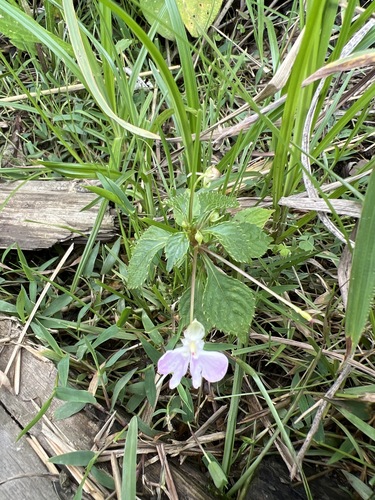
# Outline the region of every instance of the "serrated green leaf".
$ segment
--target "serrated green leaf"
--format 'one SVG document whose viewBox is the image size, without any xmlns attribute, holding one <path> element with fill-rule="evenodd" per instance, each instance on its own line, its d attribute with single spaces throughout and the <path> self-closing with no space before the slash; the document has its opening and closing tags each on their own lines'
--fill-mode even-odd
<svg viewBox="0 0 375 500">
<path fill-rule="evenodd" d="M 188 220 L 190 199 L 190 190 L 187 189 L 182 193 L 169 199 L 167 203 L 172 208 L 175 220 L 178 225 L 182 226 L 186 224 Z M 196 194 L 193 199 L 193 219 L 200 214 L 200 205 L 199 198 Z"/>
<path fill-rule="evenodd" d="M 255 307 L 255 298 L 253 293 L 246 285 L 234 278 L 228 276 L 216 268 L 208 258 L 205 261 L 207 273 L 207 280 L 203 296 L 203 308 L 206 318 L 210 321 L 220 330 L 226 333 L 237 335 L 242 342 L 246 340 L 254 313 Z"/>
<path fill-rule="evenodd" d="M 253 224 L 257 226 L 262 229 L 266 223 L 270 218 L 274 211 L 275 210 L 271 210 L 258 207 L 251 207 L 238 211 L 233 218 L 233 220 L 240 223 L 245 222 Z"/>
<path fill-rule="evenodd" d="M 189 247 L 189 240 L 186 234 L 187 233 L 179 232 L 171 235 L 169 238 L 165 247 L 165 253 L 167 260 L 167 264 L 166 268 L 169 273 L 175 266 L 178 267 L 180 266 L 182 262 L 184 257 L 188 251 Z"/>
<path fill-rule="evenodd" d="M 186 27 L 192 36 L 197 37 L 204 31 L 206 31 L 213 22 L 219 12 L 223 0 L 176 0 L 179 11 L 180 11 L 181 17 Z"/>
<path fill-rule="evenodd" d="M 95 454 L 93 451 L 75 451 L 52 457 L 50 457 L 48 461 L 55 464 L 77 466 L 87 466 L 92 459 L 94 458 Z"/>
<path fill-rule="evenodd" d="M 238 223 L 231 221 L 229 222 L 224 222 L 206 229 L 202 232 L 213 235 L 225 249 L 231 257 L 237 261 L 246 263 L 250 262 L 252 258 L 256 258 L 260 257 L 267 251 L 271 238 L 258 227 L 252 224 L 246 223 Z"/>
<path fill-rule="evenodd" d="M 200 204 L 200 210 L 202 215 L 217 210 L 223 212 L 230 208 L 238 208 L 239 204 L 236 198 L 219 193 L 212 191 L 202 191 L 197 194 Z"/>
<path fill-rule="evenodd" d="M 141 286 L 147 278 L 149 273 L 152 262 L 155 256 L 166 244 L 170 236 L 170 233 L 162 229 L 155 226 L 152 226 L 145 231 L 139 240 L 137 245 L 130 260 L 128 268 L 128 288 L 136 288 Z"/>
</svg>

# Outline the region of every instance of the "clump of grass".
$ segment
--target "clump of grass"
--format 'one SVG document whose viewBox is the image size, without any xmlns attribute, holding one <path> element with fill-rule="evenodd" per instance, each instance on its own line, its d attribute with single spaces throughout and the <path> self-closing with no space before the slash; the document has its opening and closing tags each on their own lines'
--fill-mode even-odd
<svg viewBox="0 0 375 500">
<path fill-rule="evenodd" d="M 46 272 L 56 267 L 59 253 L 32 256 L 10 250 L 4 251 L 0 311 L 18 316 L 58 365 L 59 381 L 53 396 L 72 395 L 57 415 L 62 419 L 82 409 L 88 403 L 99 403 L 122 422 L 133 416 L 127 428 L 101 454 L 124 447 L 124 480 L 134 492 L 138 433 L 153 447 L 155 435 L 170 445 L 169 452 L 184 457 L 189 439 L 189 453 L 203 461 L 215 486 L 223 493 L 242 499 L 261 460 L 277 449 L 293 477 L 298 472 L 309 498 L 312 494 L 302 465 L 309 462 L 327 471 L 345 471 L 346 486 L 364 497 L 374 486 L 374 437 L 371 420 L 375 373 L 372 366 L 373 330 L 374 252 L 371 237 L 375 216 L 372 204 L 374 181 L 370 156 L 373 131 L 371 105 L 375 92 L 368 66 L 374 64 L 372 4 L 360 7 L 352 0 L 344 8 L 332 2 L 310 1 L 305 12 L 302 1 L 289 2 L 284 12 L 250 0 L 241 14 L 230 10 L 219 25 L 195 39 L 188 37 L 175 2 L 168 0 L 166 6 L 177 41 L 167 43 L 157 35 L 158 24 L 148 27 L 136 2 L 123 6 L 104 0 L 76 13 L 71 0 L 63 0 L 61 5 L 46 1 L 34 20 L 23 4 L 0 2 L 3 19 L 22 25 L 23 41 L 8 32 L 15 55 L 0 54 L 3 119 L 10 122 L 17 113 L 22 113 L 24 154 L 33 168 L 3 168 L 3 178 L 96 179 L 100 184 L 87 187 L 98 195 L 99 217 L 85 247 L 75 249 L 81 258 L 76 268 L 59 274 L 50 284 Z M 172 392 L 155 370 L 163 350 L 175 347 L 183 330 L 196 316 L 215 342 L 215 349 L 227 352 L 231 364 L 226 377 L 217 384 L 194 391 L 188 377 Z M 95 242 L 101 220 L 109 204 L 116 210 L 120 236 L 111 245 Z M 363 203 L 347 301 L 348 274 L 342 261 L 343 244 L 352 253 L 353 207 Z M 342 176 L 343 163 L 367 161 L 354 176 Z M 101 381 L 93 395 L 86 390 L 93 374 Z M 99 456 L 87 456 L 87 475 Z M 313 198 L 319 212 L 303 209 Z M 69 387 L 79 378 L 81 391 Z M 16 99 L 12 93 L 26 94 Z"/>
</svg>

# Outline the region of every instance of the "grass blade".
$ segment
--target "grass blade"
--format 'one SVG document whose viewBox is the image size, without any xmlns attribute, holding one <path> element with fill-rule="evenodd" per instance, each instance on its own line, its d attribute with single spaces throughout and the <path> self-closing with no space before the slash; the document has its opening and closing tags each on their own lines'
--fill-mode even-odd
<svg viewBox="0 0 375 500">
<path fill-rule="evenodd" d="M 137 451 L 137 445 L 138 427 L 137 418 L 135 415 L 130 421 L 128 428 L 124 451 L 122 483 L 121 498 L 124 500 L 136 500 L 136 473 Z"/>
<path fill-rule="evenodd" d="M 72 0 L 63 0 L 63 5 L 71 41 L 77 60 L 87 86 L 100 107 L 106 115 L 128 131 L 139 136 L 152 139 L 159 139 L 158 135 L 146 130 L 133 125 L 117 116 L 103 94 L 93 72 L 89 61 L 88 44 L 85 44 L 82 35 L 74 8 Z"/>
<path fill-rule="evenodd" d="M 375 248 L 374 244 L 375 224 L 375 175 L 372 171 L 369 181 L 363 205 L 362 213 L 358 229 L 353 257 L 348 296 L 348 301 L 346 315 L 346 336 L 350 346 L 353 351 L 358 344 L 366 324 L 369 314 L 375 291 Z"/>
</svg>

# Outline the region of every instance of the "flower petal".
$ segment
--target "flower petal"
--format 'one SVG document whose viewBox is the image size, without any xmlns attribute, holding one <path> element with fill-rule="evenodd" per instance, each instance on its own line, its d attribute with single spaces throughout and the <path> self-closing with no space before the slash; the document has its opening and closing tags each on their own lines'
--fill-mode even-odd
<svg viewBox="0 0 375 500">
<path fill-rule="evenodd" d="M 167 374 L 172 373 L 172 377 L 168 386 L 172 389 L 178 386 L 182 378 L 186 373 L 189 365 L 190 357 L 189 351 L 184 347 L 180 347 L 173 350 L 168 351 L 159 359 L 158 364 L 158 372 L 163 375 Z"/>
<path fill-rule="evenodd" d="M 197 388 L 201 386 L 202 377 L 211 382 L 216 382 L 222 379 L 226 374 L 228 367 L 228 359 L 223 353 L 212 351 L 201 351 L 197 357 L 192 357 L 190 364 L 190 370 L 192 377 L 193 388 Z"/>
</svg>

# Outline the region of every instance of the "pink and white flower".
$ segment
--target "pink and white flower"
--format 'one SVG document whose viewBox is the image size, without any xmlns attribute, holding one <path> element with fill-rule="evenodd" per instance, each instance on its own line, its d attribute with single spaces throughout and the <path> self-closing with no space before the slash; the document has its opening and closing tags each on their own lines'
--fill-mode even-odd
<svg viewBox="0 0 375 500">
<path fill-rule="evenodd" d="M 194 388 L 200 388 L 203 378 L 210 382 L 216 382 L 222 379 L 226 374 L 228 367 L 228 359 L 223 353 L 203 350 L 205 344 L 203 340 L 205 333 L 203 325 L 195 319 L 187 328 L 182 339 L 182 345 L 172 350 L 166 352 L 158 361 L 158 372 L 163 375 L 173 374 L 168 386 L 172 389 L 177 387 L 190 366 L 190 371 L 192 378 L 192 383 Z"/>
</svg>

